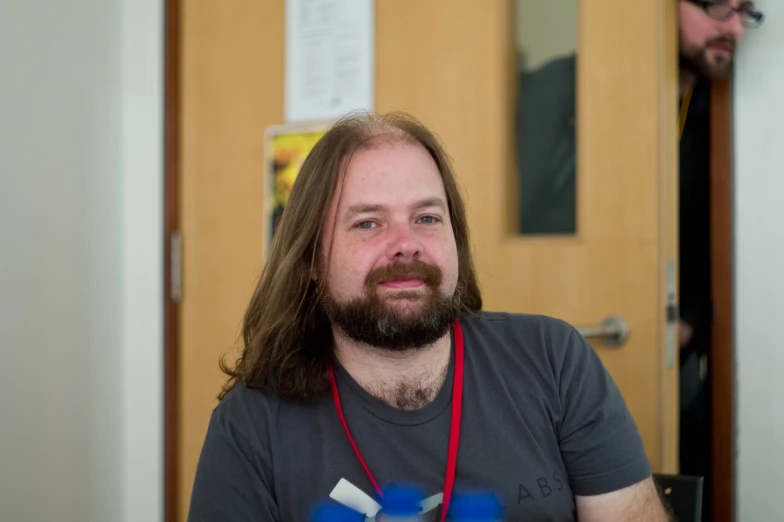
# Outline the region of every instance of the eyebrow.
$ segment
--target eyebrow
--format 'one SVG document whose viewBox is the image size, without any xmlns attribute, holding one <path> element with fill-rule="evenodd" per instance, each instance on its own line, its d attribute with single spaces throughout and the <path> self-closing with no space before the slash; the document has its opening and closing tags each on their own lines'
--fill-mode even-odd
<svg viewBox="0 0 784 522">
<path fill-rule="evenodd" d="M 350 206 L 345 214 L 345 219 L 348 220 L 358 215 L 382 211 L 387 209 L 386 205 L 376 204 L 359 204 Z M 440 197 L 430 197 L 417 202 L 411 207 L 415 210 L 418 210 L 435 207 L 446 213 L 447 209 L 446 203 Z"/>
</svg>

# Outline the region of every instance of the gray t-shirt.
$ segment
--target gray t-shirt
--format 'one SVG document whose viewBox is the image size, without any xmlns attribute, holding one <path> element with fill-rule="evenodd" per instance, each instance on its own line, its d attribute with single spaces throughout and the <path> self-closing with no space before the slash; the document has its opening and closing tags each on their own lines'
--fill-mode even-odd
<svg viewBox="0 0 784 522">
<path fill-rule="evenodd" d="M 462 423 L 454 490 L 489 490 L 501 496 L 505 505 L 505 520 L 575 521 L 574 495 L 594 495 L 618 490 L 647 478 L 652 473 L 637 429 L 615 384 L 594 351 L 573 328 L 563 322 L 545 317 L 482 312 L 461 318 L 465 342 L 465 370 Z M 188 520 L 192 522 L 308 521 L 314 506 L 334 498 L 371 516 L 375 490 L 352 449 L 329 395 L 310 403 L 280 399 L 274 392 L 239 385 L 214 409 L 198 465 Z M 391 484 L 414 484 L 426 494 L 426 519 L 437 520 L 445 472 L 450 426 L 453 361 L 446 380 L 433 402 L 417 411 L 400 411 L 372 397 L 339 366 L 335 371 L 346 421 L 365 461 L 382 488 Z"/>
</svg>

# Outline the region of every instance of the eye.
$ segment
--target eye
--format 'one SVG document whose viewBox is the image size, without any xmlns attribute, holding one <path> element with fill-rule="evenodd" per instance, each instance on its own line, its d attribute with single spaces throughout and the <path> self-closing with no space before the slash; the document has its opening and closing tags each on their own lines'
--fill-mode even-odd
<svg viewBox="0 0 784 522">
<path fill-rule="evenodd" d="M 355 227 L 361 229 L 371 229 L 376 227 L 377 225 L 375 222 L 366 220 L 367 221 L 362 221 L 356 224 Z"/>
<path fill-rule="evenodd" d="M 416 221 L 423 224 L 435 224 L 441 222 L 440 218 L 439 218 L 435 216 L 427 215 L 429 216 L 423 216 Z"/>
</svg>

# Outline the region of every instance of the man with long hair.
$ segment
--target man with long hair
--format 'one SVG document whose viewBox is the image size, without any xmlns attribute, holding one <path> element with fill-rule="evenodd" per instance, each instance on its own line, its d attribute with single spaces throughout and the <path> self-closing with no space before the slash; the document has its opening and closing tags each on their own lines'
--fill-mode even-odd
<svg viewBox="0 0 784 522">
<path fill-rule="evenodd" d="M 444 520 L 453 493 L 482 488 L 497 494 L 505 506 L 505 520 L 667 521 L 638 432 L 616 386 L 593 350 L 573 328 L 558 320 L 539 316 L 484 312 L 471 255 L 466 213 L 449 159 L 436 137 L 415 119 L 402 114 L 381 115 L 352 115 L 335 124 L 312 149 L 296 181 L 244 320 L 244 351 L 234 366 L 222 365 L 229 378 L 213 413 L 196 474 L 189 521 L 305 521 L 322 501 L 341 503 L 372 519 L 377 514 L 382 488 L 397 483 L 413 484 L 428 496 L 421 505 L 423 520 Z"/>
</svg>

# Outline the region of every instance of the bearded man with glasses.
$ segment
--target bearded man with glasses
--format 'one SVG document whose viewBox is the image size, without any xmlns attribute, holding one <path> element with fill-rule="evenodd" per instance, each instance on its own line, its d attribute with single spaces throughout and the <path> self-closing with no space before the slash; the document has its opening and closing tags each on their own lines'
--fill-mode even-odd
<svg viewBox="0 0 784 522">
<path fill-rule="evenodd" d="M 680 470 L 682 474 L 706 477 L 705 489 L 704 520 L 710 520 L 711 473 L 710 388 L 709 364 L 713 307 L 711 286 L 710 201 L 710 87 L 713 80 L 725 79 L 730 75 L 736 49 L 748 28 L 756 28 L 762 24 L 765 16 L 749 1 L 719 1 L 679 0 L 680 87 L 681 103 L 679 246 L 680 250 L 680 305 L 681 319 L 679 323 L 681 412 L 680 417 Z"/>
<path fill-rule="evenodd" d="M 714 79 L 724 78 L 729 74 L 735 49 L 745 33 L 745 29 L 759 27 L 764 19 L 764 15 L 756 9 L 752 2 L 711 1 L 695 0 L 681 0 L 679 4 L 681 73 L 681 95 L 698 76 Z"/>
</svg>

